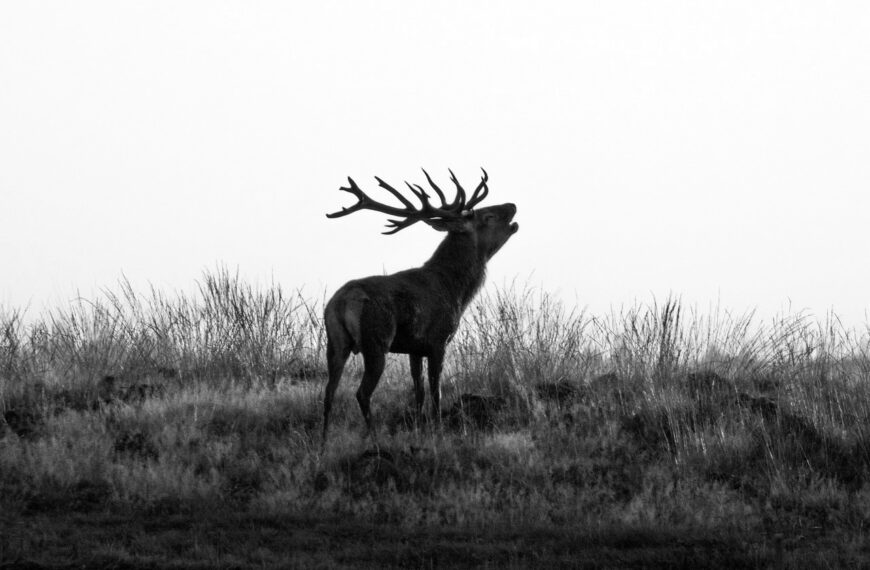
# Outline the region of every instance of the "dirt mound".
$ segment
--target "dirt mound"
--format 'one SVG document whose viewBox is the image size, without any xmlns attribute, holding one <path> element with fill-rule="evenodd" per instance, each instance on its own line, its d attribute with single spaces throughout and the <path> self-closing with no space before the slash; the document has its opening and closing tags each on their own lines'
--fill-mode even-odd
<svg viewBox="0 0 870 570">
<path fill-rule="evenodd" d="M 457 429 L 461 429 L 472 426 L 478 429 L 494 429 L 498 415 L 505 407 L 507 403 L 505 397 L 465 393 L 460 396 L 446 414 L 446 422 L 448 426 Z"/>
<path fill-rule="evenodd" d="M 44 422 L 44 417 L 36 409 L 20 408 L 16 408 L 5 411 L 0 418 L 0 438 L 4 437 L 8 432 L 14 433 L 19 437 L 25 438 L 34 435 L 38 429 Z"/>
<path fill-rule="evenodd" d="M 347 489 L 352 495 L 359 497 L 368 494 L 374 494 L 382 490 L 392 488 L 401 492 L 407 491 L 410 487 L 409 474 L 413 467 L 411 458 L 408 454 L 401 452 L 395 452 L 374 448 L 365 451 L 359 455 L 344 461 L 343 470 L 346 476 Z M 319 475 L 315 482 L 315 486 L 325 488 L 325 483 Z"/>
<path fill-rule="evenodd" d="M 122 402 L 130 404 L 141 404 L 145 400 L 152 397 L 161 396 L 165 394 L 166 386 L 162 384 L 145 383 L 125 384 L 116 377 L 111 375 L 106 375 L 100 382 L 98 390 L 100 400 L 104 403 Z"/>
<path fill-rule="evenodd" d="M 583 394 L 583 390 L 576 385 L 567 381 L 559 381 L 557 382 L 546 382 L 535 385 L 534 389 L 540 399 L 555 403 L 560 406 L 568 405 L 579 399 Z"/>
</svg>

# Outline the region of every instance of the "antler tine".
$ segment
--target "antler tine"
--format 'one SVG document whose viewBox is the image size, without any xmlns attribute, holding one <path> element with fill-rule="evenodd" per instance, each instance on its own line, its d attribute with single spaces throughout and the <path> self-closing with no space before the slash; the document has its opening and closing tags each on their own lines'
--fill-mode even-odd
<svg viewBox="0 0 870 570">
<path fill-rule="evenodd" d="M 445 195 L 442 191 L 434 182 L 425 169 L 421 168 L 421 169 L 426 177 L 428 182 L 433 189 L 436 193 L 441 201 L 443 208 L 448 206 Z"/>
<path fill-rule="evenodd" d="M 483 174 L 482 179 L 478 186 L 473 193 L 471 198 L 466 205 L 466 209 L 471 209 L 476 205 L 485 199 L 488 194 L 488 185 L 487 187 L 488 176 L 487 172 L 481 167 Z"/>
<path fill-rule="evenodd" d="M 385 223 L 385 227 L 393 229 L 389 231 L 382 232 L 383 235 L 390 235 L 394 234 L 403 229 L 412 225 L 418 221 L 420 221 L 419 219 L 411 218 L 407 218 L 403 220 L 394 220 L 390 219 L 386 225 Z"/>
<path fill-rule="evenodd" d="M 414 211 L 416 210 L 416 207 L 405 197 L 393 187 L 380 178 L 376 176 L 375 178 L 378 182 L 381 187 L 387 190 L 391 193 L 403 203 L 409 210 Z"/>
<path fill-rule="evenodd" d="M 418 185 L 413 185 L 406 181 L 405 183 L 414 195 L 420 200 L 423 205 L 424 209 L 432 205 L 428 202 L 429 195 Z"/>
<path fill-rule="evenodd" d="M 464 190 L 458 180 L 452 169 L 448 169 L 451 176 L 451 180 L 455 185 L 457 189 L 457 195 L 453 202 L 450 205 L 451 208 L 465 209 L 466 201 L 466 194 Z"/>
<path fill-rule="evenodd" d="M 348 176 L 349 187 L 340 187 L 339 190 L 351 193 L 358 198 L 358 202 L 352 206 L 348 207 L 343 207 L 340 211 L 325 215 L 329 218 L 335 218 L 344 216 L 363 209 L 370 200 L 366 194 L 360 189 L 352 178 Z"/>
<path fill-rule="evenodd" d="M 431 197 L 425 192 L 425 190 L 418 184 L 414 184 L 413 186 L 415 187 L 417 191 L 427 198 Z"/>
</svg>

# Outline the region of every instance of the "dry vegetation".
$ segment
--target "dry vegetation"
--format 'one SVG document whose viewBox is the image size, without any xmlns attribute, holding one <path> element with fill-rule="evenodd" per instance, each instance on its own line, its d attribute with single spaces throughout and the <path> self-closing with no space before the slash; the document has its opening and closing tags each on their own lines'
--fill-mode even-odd
<svg viewBox="0 0 870 570">
<path fill-rule="evenodd" d="M 0 565 L 118 567 L 412 567 L 455 566 L 674 567 L 862 566 L 869 560 L 870 362 L 866 332 L 846 331 L 834 318 L 823 324 L 793 315 L 771 323 L 726 313 L 692 314 L 677 301 L 627 308 L 602 317 L 569 311 L 542 292 L 508 289 L 476 301 L 450 348 L 444 376 L 444 426 L 439 430 L 410 414 L 412 397 L 406 358 L 393 358 L 373 400 L 378 436 L 368 440 L 353 395 L 361 365 L 352 359 L 339 390 L 329 444 L 322 451 L 319 435 L 324 366 L 320 303 L 276 287 L 252 288 L 224 270 L 205 275 L 196 294 L 168 297 L 156 290 L 140 297 L 125 283 L 99 301 L 80 301 L 30 320 L 11 308 L 0 311 Z"/>
</svg>

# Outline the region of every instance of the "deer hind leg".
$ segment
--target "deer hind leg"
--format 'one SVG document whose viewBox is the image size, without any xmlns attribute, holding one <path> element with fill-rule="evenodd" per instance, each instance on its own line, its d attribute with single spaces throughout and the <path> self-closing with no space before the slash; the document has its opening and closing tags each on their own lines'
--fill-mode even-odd
<svg viewBox="0 0 870 570">
<path fill-rule="evenodd" d="M 361 346 L 364 362 L 364 370 L 362 380 L 356 395 L 362 413 L 370 432 L 373 431 L 370 407 L 371 397 L 382 375 L 385 365 L 385 356 L 391 346 L 395 333 L 395 324 L 389 312 L 376 303 L 366 303 L 362 311 L 360 321 L 360 329 L 365 332 L 361 339 Z"/>
<path fill-rule="evenodd" d="M 347 304 L 340 301 L 336 303 L 331 300 L 324 311 L 324 319 L 327 336 L 327 356 L 328 382 L 325 390 L 324 403 L 323 442 L 325 446 L 328 429 L 329 419 L 335 392 L 340 382 L 345 365 L 351 351 L 358 351 L 358 344 L 352 333 L 347 326 L 348 315 L 342 315 Z M 352 313 L 349 317 L 355 317 Z"/>
<path fill-rule="evenodd" d="M 373 429 L 370 407 L 371 396 L 375 389 L 382 375 L 385 365 L 385 353 L 378 351 L 368 352 L 364 351 L 364 370 L 362 381 L 356 394 L 356 397 L 370 433 Z"/>
<path fill-rule="evenodd" d="M 417 355 L 409 355 L 410 366 L 410 370 L 414 385 L 416 406 L 416 411 L 418 416 L 421 415 L 425 397 L 425 392 L 422 374 L 422 357 Z"/>
<path fill-rule="evenodd" d="M 350 347 L 347 342 L 337 342 L 332 338 L 328 338 L 327 345 L 327 363 L 329 380 L 325 389 L 324 406 L 323 435 L 323 442 L 325 443 L 328 431 L 329 417 L 335 392 L 340 382 L 345 365 L 350 352 Z"/>
</svg>

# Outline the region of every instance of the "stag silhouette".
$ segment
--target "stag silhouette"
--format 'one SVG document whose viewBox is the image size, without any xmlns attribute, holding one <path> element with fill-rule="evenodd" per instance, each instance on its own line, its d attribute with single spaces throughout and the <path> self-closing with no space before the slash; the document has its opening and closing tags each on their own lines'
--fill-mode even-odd
<svg viewBox="0 0 870 570">
<path fill-rule="evenodd" d="M 348 177 L 349 186 L 339 188 L 356 196 L 358 203 L 326 216 L 334 219 L 363 209 L 389 214 L 386 235 L 393 234 L 419 221 L 447 234 L 432 256 L 423 266 L 384 276 L 373 276 L 350 281 L 340 288 L 327 303 L 324 314 L 327 337 L 328 380 L 324 402 L 323 441 L 326 441 L 333 398 L 350 352 L 363 354 L 364 370 L 356 398 L 370 433 L 372 429 L 370 400 L 384 370 L 387 352 L 408 354 L 415 393 L 417 414 L 422 413 L 425 395 L 422 373 L 422 360 L 426 357 L 433 415 L 435 422 L 440 422 L 440 378 L 446 347 L 458 327 L 462 313 L 484 281 L 487 262 L 520 227 L 512 221 L 518 209 L 511 203 L 474 209 L 488 194 L 487 173 L 484 169 L 481 181 L 469 199 L 451 170 L 451 181 L 456 185 L 456 198 L 448 204 L 444 193 L 424 169 L 423 174 L 441 202 L 436 207 L 421 186 L 406 183 L 414 197 L 422 204 L 418 207 L 407 197 L 379 178 L 375 177 L 380 186 L 398 199 L 404 207 L 390 206 L 371 199 Z"/>
</svg>

